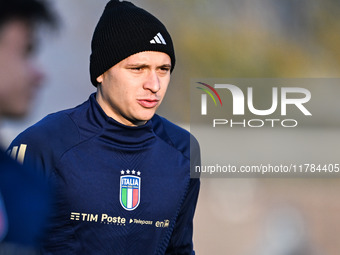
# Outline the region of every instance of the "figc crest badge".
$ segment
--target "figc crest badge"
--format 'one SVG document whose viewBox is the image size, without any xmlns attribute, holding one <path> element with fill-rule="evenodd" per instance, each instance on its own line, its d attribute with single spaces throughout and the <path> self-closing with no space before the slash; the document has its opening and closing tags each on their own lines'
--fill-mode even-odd
<svg viewBox="0 0 340 255">
<path fill-rule="evenodd" d="M 131 170 L 125 170 L 127 171 L 122 170 L 121 172 L 120 183 L 120 202 L 123 208 L 129 211 L 133 210 L 137 208 L 140 202 L 141 181 L 140 172 L 135 170 L 129 171 Z"/>
</svg>

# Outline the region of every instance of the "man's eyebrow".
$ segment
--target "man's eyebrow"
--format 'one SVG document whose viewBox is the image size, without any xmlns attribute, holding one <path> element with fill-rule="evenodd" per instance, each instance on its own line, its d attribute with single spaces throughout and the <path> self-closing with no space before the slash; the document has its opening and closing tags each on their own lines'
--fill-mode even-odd
<svg viewBox="0 0 340 255">
<path fill-rule="evenodd" d="M 164 68 L 171 68 L 171 64 L 162 64 L 164 65 L 160 65 L 159 67 Z"/>
<path fill-rule="evenodd" d="M 127 69 L 128 68 L 132 68 L 136 67 L 141 68 L 149 67 L 150 65 L 143 63 L 129 63 L 131 64 L 126 64 Z M 171 68 L 171 64 L 162 64 L 158 66 L 156 67 L 158 68 Z"/>
<path fill-rule="evenodd" d="M 144 63 L 129 63 L 131 64 L 126 64 L 127 67 L 147 67 L 150 66 Z"/>
</svg>

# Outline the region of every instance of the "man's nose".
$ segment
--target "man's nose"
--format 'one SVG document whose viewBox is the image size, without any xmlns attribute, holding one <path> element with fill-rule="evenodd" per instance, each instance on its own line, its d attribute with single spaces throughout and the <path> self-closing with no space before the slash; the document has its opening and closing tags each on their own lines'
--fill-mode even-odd
<svg viewBox="0 0 340 255">
<path fill-rule="evenodd" d="M 160 89 L 160 81 L 158 75 L 156 71 L 150 71 L 148 74 L 147 79 L 145 81 L 144 85 L 144 89 L 148 89 L 154 93 L 158 92 Z"/>
</svg>

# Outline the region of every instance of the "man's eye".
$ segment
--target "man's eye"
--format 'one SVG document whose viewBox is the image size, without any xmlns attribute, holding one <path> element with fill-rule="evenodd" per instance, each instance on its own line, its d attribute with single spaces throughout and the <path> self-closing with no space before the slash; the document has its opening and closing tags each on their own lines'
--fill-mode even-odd
<svg viewBox="0 0 340 255">
<path fill-rule="evenodd" d="M 131 69 L 131 70 L 136 71 L 141 71 L 143 69 L 140 67 L 134 67 L 132 68 Z"/>
<path fill-rule="evenodd" d="M 164 68 L 161 68 L 161 71 L 165 73 L 170 71 L 170 68 L 166 67 L 162 67 Z"/>
</svg>

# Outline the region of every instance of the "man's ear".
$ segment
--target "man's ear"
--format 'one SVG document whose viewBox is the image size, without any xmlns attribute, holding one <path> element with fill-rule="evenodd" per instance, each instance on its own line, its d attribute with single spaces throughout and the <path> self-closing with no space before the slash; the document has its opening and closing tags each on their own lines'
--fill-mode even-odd
<svg viewBox="0 0 340 255">
<path fill-rule="evenodd" d="M 99 76 L 96 78 L 96 80 L 100 85 L 103 81 L 103 74 Z"/>
</svg>

